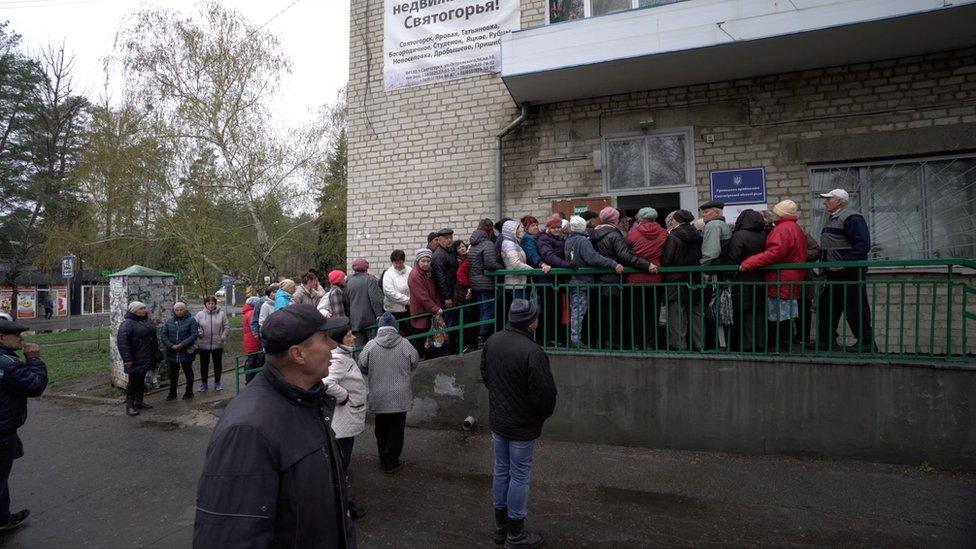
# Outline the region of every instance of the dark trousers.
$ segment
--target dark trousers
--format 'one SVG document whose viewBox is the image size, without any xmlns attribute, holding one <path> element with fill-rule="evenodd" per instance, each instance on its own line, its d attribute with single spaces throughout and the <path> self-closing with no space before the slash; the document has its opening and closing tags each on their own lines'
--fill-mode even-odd
<svg viewBox="0 0 976 549">
<path fill-rule="evenodd" d="M 262 352 L 249 354 L 244 364 L 244 369 L 245 371 L 258 369 L 263 367 L 265 362 L 265 354 Z M 250 382 L 258 372 L 250 372 L 245 374 L 245 384 Z"/>
<path fill-rule="evenodd" d="M 399 413 L 375 414 L 375 434 L 380 461 L 384 470 L 390 470 L 399 465 L 404 439 L 406 412 Z"/>
<path fill-rule="evenodd" d="M 10 518 L 10 509 L 9 486 L 8 482 L 10 473 L 12 468 L 13 460 L 23 456 L 23 446 L 16 432 L 0 435 L 0 522 L 7 522 Z"/>
<path fill-rule="evenodd" d="M 853 334 L 861 345 L 870 346 L 873 341 L 873 334 L 871 322 L 871 313 L 866 293 L 866 285 L 863 281 L 864 269 L 850 268 L 835 272 L 828 271 L 826 278 L 827 282 L 849 282 L 845 284 L 835 284 L 822 287 L 818 302 L 818 337 L 821 345 L 831 345 L 840 337 L 837 330 L 841 314 L 843 313 Z M 849 283 L 858 280 L 858 275 L 862 273 L 862 282 Z"/>
<path fill-rule="evenodd" d="M 175 396 L 177 392 L 178 382 L 180 369 L 182 369 L 186 383 L 185 394 L 192 395 L 193 391 L 192 385 L 194 379 L 192 366 L 192 362 L 186 362 L 181 364 L 176 362 L 167 362 L 169 369 L 169 377 L 170 383 L 169 394 Z"/>
<path fill-rule="evenodd" d="M 45 319 L 51 319 L 53 315 L 53 309 L 51 308 L 45 307 Z"/>
<path fill-rule="evenodd" d="M 198 349 L 197 353 L 199 354 L 200 364 L 201 382 L 205 384 L 208 382 L 208 376 L 211 357 L 213 358 L 214 370 L 214 383 L 219 384 L 221 380 L 223 348 L 208 350 Z"/>
<path fill-rule="evenodd" d="M 126 396 L 131 401 L 141 400 L 145 391 L 145 380 L 147 373 L 145 372 L 128 374 L 128 379 L 126 389 Z"/>
<path fill-rule="evenodd" d="M 355 440 L 355 437 L 347 437 L 343 438 L 337 438 L 336 440 L 339 450 L 344 472 L 348 475 L 348 471 L 350 463 Z"/>
<path fill-rule="evenodd" d="M 408 310 L 403 312 L 390 312 L 398 322 L 398 330 L 401 336 L 406 337 L 411 333 L 411 328 L 409 320 L 404 320 L 411 316 Z"/>
<path fill-rule="evenodd" d="M 569 340 L 568 327 L 561 323 L 562 300 L 566 292 L 565 288 L 558 290 L 548 286 L 538 286 L 540 314 L 538 328 L 536 332 L 538 342 L 546 346 L 554 343 L 558 346 L 566 346 Z"/>
</svg>

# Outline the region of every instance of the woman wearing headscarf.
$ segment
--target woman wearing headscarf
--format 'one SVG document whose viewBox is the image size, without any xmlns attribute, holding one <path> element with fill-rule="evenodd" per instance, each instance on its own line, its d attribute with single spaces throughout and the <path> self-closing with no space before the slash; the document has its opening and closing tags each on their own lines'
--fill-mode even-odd
<svg viewBox="0 0 976 549">
<path fill-rule="evenodd" d="M 740 272 L 750 272 L 777 263 L 802 263 L 806 261 L 807 253 L 807 241 L 803 230 L 797 222 L 798 206 L 791 200 L 784 200 L 774 206 L 772 212 L 774 227 L 766 239 L 765 250 L 746 259 L 740 266 Z M 783 269 L 781 270 L 765 270 L 764 277 L 768 288 L 767 295 L 767 319 L 771 324 L 769 334 L 771 339 L 766 347 L 777 352 L 791 349 L 793 319 L 799 316 L 799 305 L 798 300 L 801 296 L 801 285 L 789 283 L 804 281 L 805 269 Z"/>
<path fill-rule="evenodd" d="M 692 290 L 684 288 L 688 285 L 695 286 L 701 283 L 701 273 L 688 273 L 678 272 L 665 274 L 663 279 L 667 286 L 667 304 L 668 344 L 671 349 L 684 350 L 688 348 L 688 330 L 690 325 L 692 348 L 699 351 L 702 347 L 702 299 Z M 690 223 L 694 221 L 694 215 L 686 210 L 675 210 L 665 219 L 669 234 L 661 258 L 663 267 L 696 267 L 700 265 L 702 236 Z"/>
<path fill-rule="evenodd" d="M 367 408 L 368 388 L 356 360 L 351 356 L 356 344 L 356 337 L 348 321 L 344 326 L 331 330 L 328 336 L 339 344 L 332 352 L 328 376 L 323 379 L 326 393 L 334 398 L 336 403 L 332 421 L 332 428 L 335 434 L 344 470 L 347 477 L 356 436 L 364 431 Z M 353 519 L 359 518 L 363 513 L 350 499 L 349 508 Z"/>
<path fill-rule="evenodd" d="M 139 415 L 139 410 L 153 408 L 144 402 L 146 373 L 162 360 L 155 323 L 149 318 L 148 309 L 144 303 L 135 300 L 128 305 L 128 310 L 119 328 L 117 336 L 117 347 L 123 363 L 124 371 L 128 377 L 126 389 L 126 415 L 133 416 Z"/>
<path fill-rule="evenodd" d="M 348 314 L 351 326 L 356 337 L 356 345 L 364 345 L 372 337 L 375 332 L 369 328 L 375 325 L 378 319 L 383 313 L 383 293 L 379 282 L 376 277 L 368 273 L 369 263 L 365 258 L 358 258 L 352 263 L 353 273 L 346 281 L 344 291 L 349 303 Z"/>
<path fill-rule="evenodd" d="M 527 256 L 520 243 L 525 234 L 522 224 L 514 220 L 509 220 L 504 223 L 501 231 L 502 237 L 501 251 L 503 264 L 507 270 L 533 270 L 532 266 L 527 263 Z M 507 310 L 507 304 L 516 298 L 526 298 L 527 275 L 505 275 L 504 279 L 505 289 L 505 301 L 501 304 L 502 310 Z M 542 265 L 543 273 L 548 273 L 550 269 L 548 265 Z"/>
<path fill-rule="evenodd" d="M 165 322 L 162 332 L 162 342 L 164 349 L 165 358 L 169 367 L 170 388 L 166 401 L 176 400 L 180 368 L 184 372 L 186 386 L 183 397 L 184 400 L 193 398 L 193 374 L 194 346 L 199 334 L 199 326 L 193 316 L 188 313 L 186 303 L 178 302 L 173 305 L 173 315 Z"/>
<path fill-rule="evenodd" d="M 442 301 L 432 275 L 432 254 L 428 248 L 421 248 L 416 251 L 415 258 L 415 265 L 408 278 L 408 285 L 410 292 L 410 300 L 409 309 L 411 317 L 411 327 L 418 333 L 429 331 L 431 327 L 433 315 L 443 315 Z M 423 353 L 425 338 L 419 337 L 410 341 L 419 353 Z"/>
<path fill-rule="evenodd" d="M 279 288 L 276 293 L 275 300 L 275 311 L 279 310 L 291 304 L 292 296 L 296 290 L 296 283 L 290 279 L 284 279 L 279 284 Z"/>
<path fill-rule="evenodd" d="M 633 297 L 631 302 L 642 304 L 641 313 L 632 320 L 636 332 L 642 321 L 645 332 L 643 336 L 643 346 L 647 348 L 660 349 L 661 340 L 658 334 L 658 324 L 659 312 L 666 300 L 666 293 L 663 287 L 658 285 L 663 279 L 661 273 L 631 273 L 627 277 L 627 283 L 641 285 L 630 288 Z M 668 231 L 657 222 L 658 214 L 653 207 L 644 207 L 637 212 L 637 223 L 628 232 L 626 240 L 630 245 L 634 254 L 648 261 L 651 265 L 660 266 L 662 253 L 668 236 Z"/>
<path fill-rule="evenodd" d="M 350 308 L 349 299 L 345 289 L 346 281 L 346 274 L 340 270 L 334 270 L 329 273 L 328 278 L 331 287 L 321 299 L 317 308 L 325 317 L 339 316 L 348 317 Z"/>
</svg>

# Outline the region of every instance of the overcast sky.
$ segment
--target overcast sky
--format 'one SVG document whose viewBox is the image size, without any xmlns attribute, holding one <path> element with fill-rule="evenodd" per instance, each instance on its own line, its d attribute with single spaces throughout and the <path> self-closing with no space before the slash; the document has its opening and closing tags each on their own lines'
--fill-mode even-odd
<svg viewBox="0 0 976 549">
<path fill-rule="evenodd" d="M 292 73 L 284 78 L 273 108 L 289 124 L 300 124 L 309 112 L 324 104 L 333 102 L 339 89 L 344 86 L 348 78 L 349 0 L 299 0 L 289 8 L 294 0 L 221 0 L 222 4 L 239 11 L 256 26 L 275 18 L 264 28 L 277 36 L 285 53 L 293 61 Z M 141 7 L 162 6 L 172 10 L 196 12 L 198 0 L 0 0 L 0 20 L 10 21 L 9 29 L 21 35 L 29 52 L 34 53 L 49 44 L 60 44 L 63 40 L 67 50 L 74 54 L 76 63 L 75 83 L 80 92 L 93 98 L 102 97 L 104 88 L 103 58 L 111 53 L 116 32 L 124 18 Z"/>
</svg>

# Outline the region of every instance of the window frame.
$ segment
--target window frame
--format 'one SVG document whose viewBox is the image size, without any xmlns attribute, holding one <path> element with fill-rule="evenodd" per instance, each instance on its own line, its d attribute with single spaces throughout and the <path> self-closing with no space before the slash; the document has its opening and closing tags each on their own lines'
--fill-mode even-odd
<svg viewBox="0 0 976 549">
<path fill-rule="evenodd" d="M 947 154 L 855 162 L 831 163 L 808 165 L 808 181 L 810 193 L 811 230 L 815 221 L 823 222 L 813 218 L 814 211 L 823 211 L 822 200 L 818 193 L 830 191 L 814 188 L 815 172 L 839 169 L 857 169 L 858 190 L 849 193 L 858 195 L 860 200 L 859 210 L 865 217 L 872 232 L 872 248 L 874 244 L 873 226 L 874 222 L 872 210 L 874 198 L 870 180 L 867 176 L 867 169 L 880 166 L 909 165 L 922 166 L 937 162 L 970 159 L 976 160 L 976 151 L 967 153 Z M 925 259 L 932 258 L 934 237 L 933 219 L 937 214 L 930 211 L 929 171 L 922 168 L 918 173 L 919 183 L 919 194 L 922 205 L 919 212 L 922 219 L 922 228 L 923 236 L 921 257 L 908 259 Z M 918 268 L 908 267 L 904 268 L 891 268 L 891 270 L 902 270 L 919 271 Z M 943 273 L 945 268 L 934 270 Z M 813 236 L 819 240 L 819 233 Z M 932 269 L 921 269 L 927 271 Z"/>
<path fill-rule="evenodd" d="M 627 9 L 605 14 L 593 15 L 592 10 L 592 4 L 594 0 L 582 0 L 584 12 L 582 19 L 559 21 L 554 24 L 551 20 L 550 0 L 545 0 L 546 25 L 565 23 L 610 15 L 638 9 L 652 9 L 667 6 L 676 3 L 680 3 L 689 0 L 675 0 L 671 3 L 654 6 L 640 7 L 640 0 L 629 0 L 631 7 Z"/>
<path fill-rule="evenodd" d="M 605 160 L 602 170 L 603 188 L 604 195 L 615 197 L 619 195 L 648 194 L 667 192 L 674 192 L 691 187 L 696 187 L 696 174 L 695 151 L 692 127 L 682 127 L 638 132 L 629 132 L 607 135 L 602 138 L 602 155 Z M 684 184 L 656 186 L 649 186 L 648 154 L 647 143 L 648 139 L 657 136 L 684 136 L 685 150 L 685 168 L 686 180 Z M 609 153 L 610 143 L 616 141 L 632 140 L 636 138 L 642 139 L 644 159 L 644 186 L 628 188 L 612 189 L 610 185 L 610 164 L 611 158 Z"/>
</svg>

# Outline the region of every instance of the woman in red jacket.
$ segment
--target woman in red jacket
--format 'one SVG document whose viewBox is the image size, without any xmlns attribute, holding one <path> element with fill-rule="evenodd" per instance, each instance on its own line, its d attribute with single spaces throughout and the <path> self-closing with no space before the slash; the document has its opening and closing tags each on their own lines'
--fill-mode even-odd
<svg viewBox="0 0 976 549">
<path fill-rule="evenodd" d="M 626 239 L 635 254 L 647 260 L 653 265 L 659 267 L 662 262 L 662 254 L 668 235 L 667 230 L 656 221 L 658 216 L 657 211 L 651 207 L 644 207 L 637 212 L 637 224 L 632 227 L 628 233 Z M 633 292 L 633 298 L 629 302 L 642 304 L 641 310 L 634 315 L 632 320 L 635 331 L 639 331 L 642 324 L 641 315 L 646 332 L 643 337 L 643 348 L 659 350 L 664 344 L 666 335 L 658 330 L 658 319 L 660 309 L 667 300 L 664 286 L 634 286 L 629 289 Z M 662 282 L 662 275 L 658 273 L 634 273 L 627 276 L 627 283 L 632 284 L 656 284 Z"/>
<path fill-rule="evenodd" d="M 764 277 L 768 288 L 767 317 L 771 323 L 767 346 L 776 352 L 790 350 L 792 337 L 792 322 L 799 314 L 798 300 L 802 294 L 801 285 L 788 283 L 804 281 L 805 272 L 803 269 L 766 270 Z M 805 233 L 797 222 L 798 207 L 794 201 L 784 200 L 773 207 L 774 227 L 767 238 L 765 250 L 746 259 L 740 266 L 740 271 L 747 272 L 778 263 L 802 263 L 806 261 L 807 251 L 807 243 Z"/>
<path fill-rule="evenodd" d="M 430 331 L 432 315 L 439 315 L 443 314 L 441 299 L 431 272 L 432 254 L 428 248 L 421 248 L 416 251 L 416 260 L 415 267 L 408 276 L 408 285 L 410 298 L 409 305 L 409 310 L 411 317 L 411 326 L 416 333 Z M 425 338 L 418 338 L 411 341 L 423 357 Z"/>
<path fill-rule="evenodd" d="M 261 301 L 260 297 L 252 296 L 247 299 L 242 310 L 243 316 L 243 351 L 248 355 L 244 364 L 244 370 L 254 370 L 263 367 L 264 363 L 264 354 L 262 351 L 262 345 L 258 334 L 253 333 L 252 328 L 252 317 L 259 312 L 254 308 L 260 305 Z M 246 374 L 245 383 L 249 382 L 256 374 L 256 372 Z"/>
</svg>

